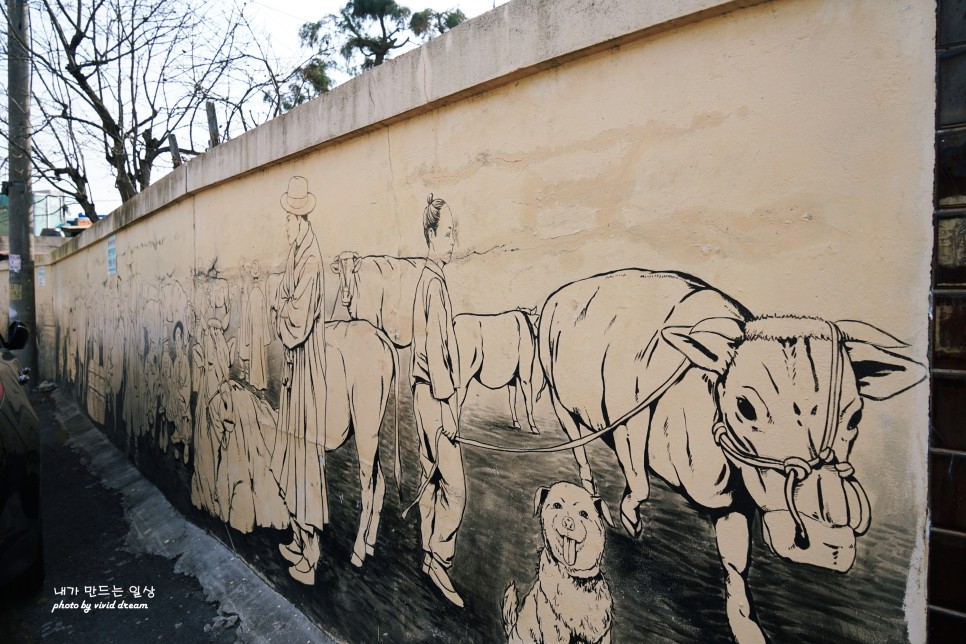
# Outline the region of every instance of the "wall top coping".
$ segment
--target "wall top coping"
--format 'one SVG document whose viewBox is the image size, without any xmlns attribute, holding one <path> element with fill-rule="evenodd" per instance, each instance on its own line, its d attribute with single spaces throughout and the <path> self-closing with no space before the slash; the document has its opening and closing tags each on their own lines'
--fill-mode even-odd
<svg viewBox="0 0 966 644">
<path fill-rule="evenodd" d="M 51 253 L 41 264 L 54 263 L 167 206 L 219 184 L 306 153 L 482 93 L 575 60 L 652 35 L 770 0 L 606 0 L 514 0 L 467 22 L 417 48 L 353 78 L 325 94 L 212 149 L 168 173 L 90 228 Z"/>
</svg>

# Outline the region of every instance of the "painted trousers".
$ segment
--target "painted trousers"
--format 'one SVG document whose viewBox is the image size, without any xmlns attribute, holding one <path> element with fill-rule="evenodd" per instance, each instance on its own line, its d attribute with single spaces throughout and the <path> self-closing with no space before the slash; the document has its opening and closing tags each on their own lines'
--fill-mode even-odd
<svg viewBox="0 0 966 644">
<path fill-rule="evenodd" d="M 429 384 L 417 383 L 414 388 L 413 401 L 420 445 L 421 480 L 433 476 L 419 500 L 422 546 L 424 551 L 447 569 L 451 564 L 455 553 L 456 538 L 465 507 L 466 489 L 461 447 L 441 433 L 442 413 L 450 413 L 447 403 L 433 398 Z M 437 467 L 434 473 L 434 463 Z"/>
</svg>

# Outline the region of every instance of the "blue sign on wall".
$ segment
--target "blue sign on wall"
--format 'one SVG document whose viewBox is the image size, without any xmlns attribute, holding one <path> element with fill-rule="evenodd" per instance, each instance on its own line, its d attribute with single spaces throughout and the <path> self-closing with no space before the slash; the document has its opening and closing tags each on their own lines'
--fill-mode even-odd
<svg viewBox="0 0 966 644">
<path fill-rule="evenodd" d="M 117 274 L 116 242 L 116 235 L 111 235 L 107 241 L 107 265 L 108 275 L 112 276 Z"/>
</svg>

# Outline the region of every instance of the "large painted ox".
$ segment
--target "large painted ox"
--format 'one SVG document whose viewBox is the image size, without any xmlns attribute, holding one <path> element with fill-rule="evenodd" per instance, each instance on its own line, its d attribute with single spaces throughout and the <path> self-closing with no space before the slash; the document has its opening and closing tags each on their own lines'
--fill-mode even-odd
<svg viewBox="0 0 966 644">
<path fill-rule="evenodd" d="M 459 408 L 462 409 L 470 381 L 476 380 L 485 387 L 495 390 L 507 387 L 512 420 L 514 428 L 521 429 L 516 410 L 517 391 L 522 393 L 530 433 L 539 433 L 533 418 L 533 404 L 545 386 L 543 371 L 536 352 L 535 329 L 526 312 L 519 309 L 496 314 L 459 314 L 454 317 L 454 330 L 459 350 L 460 368 Z"/>
<path fill-rule="evenodd" d="M 570 283 L 552 294 L 541 311 L 539 350 L 558 418 L 571 438 L 618 424 L 609 438 L 628 482 L 620 512 L 625 528 L 636 534 L 641 529 L 637 506 L 649 496 L 648 472 L 656 474 L 713 516 L 717 545 L 726 573 L 727 616 L 738 642 L 764 642 L 746 587 L 751 522 L 756 508 L 762 512 L 763 538 L 774 552 L 787 560 L 842 571 L 854 563 L 856 536 L 868 530 L 870 503 L 848 458 L 858 430 L 864 400 L 886 400 L 924 380 L 925 367 L 890 350 L 906 345 L 868 323 L 793 317 L 755 317 L 736 301 L 695 278 L 680 273 L 627 269 Z M 596 489 L 585 454 L 577 454 L 582 479 L 588 490 Z"/>
<path fill-rule="evenodd" d="M 341 303 L 348 311 L 351 320 L 365 320 L 386 333 L 395 346 L 402 349 L 412 343 L 412 316 L 416 287 L 426 260 L 422 258 L 400 258 L 385 256 L 372 256 L 360 257 L 356 252 L 346 251 L 337 256 L 330 266 L 331 270 L 339 276 L 339 290 Z"/>
<path fill-rule="evenodd" d="M 361 491 L 360 522 L 351 558 L 353 565 L 361 566 L 366 556 L 373 554 L 385 493 L 385 478 L 379 452 L 379 434 L 389 397 L 390 387 L 398 373 L 397 354 L 392 344 L 383 332 L 365 321 L 333 321 L 325 324 L 326 379 L 326 416 L 325 451 L 335 451 L 354 433 L 358 456 Z M 396 449 L 398 457 L 398 430 L 397 426 Z"/>
<path fill-rule="evenodd" d="M 358 454 L 361 491 L 360 521 L 351 557 L 353 565 L 361 566 L 366 556 L 373 554 L 385 493 L 385 479 L 379 453 L 379 433 L 389 396 L 390 386 L 398 370 L 395 351 L 385 334 L 365 321 L 333 321 L 325 324 L 326 400 L 325 451 L 333 451 L 344 445 L 350 436 L 354 435 Z M 248 466 L 256 456 L 252 449 L 260 435 L 249 400 L 253 395 L 237 384 L 222 384 L 208 403 L 209 413 L 221 442 L 222 455 L 217 484 L 223 498 L 228 500 L 232 512 L 236 512 L 236 495 L 239 507 L 247 509 L 252 490 L 258 494 L 257 475 L 266 471 L 272 455 L 258 455 L 257 461 L 265 465 L 254 470 Z M 247 511 L 240 514 L 248 519 Z"/>
</svg>

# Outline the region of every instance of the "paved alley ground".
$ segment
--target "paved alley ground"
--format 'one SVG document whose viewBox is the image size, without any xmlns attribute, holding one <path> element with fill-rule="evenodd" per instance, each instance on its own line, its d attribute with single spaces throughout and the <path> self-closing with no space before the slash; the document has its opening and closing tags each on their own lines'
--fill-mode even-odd
<svg viewBox="0 0 966 644">
<path fill-rule="evenodd" d="M 0 642 L 88 642 L 128 644 L 146 642 L 327 642 L 331 641 L 228 550 L 198 528 L 186 522 L 93 426 L 62 393 L 37 398 L 34 404 L 42 425 L 42 498 L 47 576 L 41 593 L 32 597 L 0 596 Z"/>
</svg>

